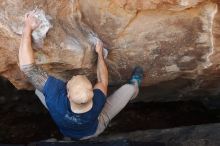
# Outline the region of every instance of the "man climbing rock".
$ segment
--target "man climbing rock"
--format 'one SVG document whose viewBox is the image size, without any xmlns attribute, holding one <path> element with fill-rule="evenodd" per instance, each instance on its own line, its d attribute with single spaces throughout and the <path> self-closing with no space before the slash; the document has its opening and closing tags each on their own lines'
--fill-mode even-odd
<svg viewBox="0 0 220 146">
<path fill-rule="evenodd" d="M 40 67 L 35 64 L 31 40 L 32 38 L 31 33 L 41 24 L 35 17 L 35 12 L 33 11 L 25 15 L 25 21 L 19 52 L 19 64 L 20 68 L 24 73 L 32 84 L 37 89 L 36 93 L 49 112 L 51 116 L 59 128 L 60 131 L 64 136 L 69 137 L 75 140 L 79 140 L 91 138 L 97 136 L 102 133 L 109 123 L 111 119 L 123 109 L 129 101 L 137 96 L 138 92 L 138 87 L 140 84 L 143 77 L 143 70 L 139 67 L 134 70 L 129 84 L 124 85 L 106 99 L 108 82 L 108 71 L 104 60 L 102 43 L 99 40 L 96 45 L 96 53 L 98 54 L 97 69 L 97 82 L 93 88 L 91 83 L 86 76 L 80 75 L 74 76 L 66 83 L 52 76 L 51 76 Z"/>
</svg>

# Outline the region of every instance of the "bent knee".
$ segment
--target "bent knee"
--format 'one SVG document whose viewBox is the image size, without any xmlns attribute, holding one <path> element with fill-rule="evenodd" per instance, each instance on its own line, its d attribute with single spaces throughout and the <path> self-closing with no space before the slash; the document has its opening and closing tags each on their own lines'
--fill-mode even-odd
<svg viewBox="0 0 220 146">
<path fill-rule="evenodd" d="M 121 87 L 121 88 L 126 91 L 130 92 L 134 92 L 138 90 L 138 86 L 136 86 L 132 84 L 126 84 Z"/>
</svg>

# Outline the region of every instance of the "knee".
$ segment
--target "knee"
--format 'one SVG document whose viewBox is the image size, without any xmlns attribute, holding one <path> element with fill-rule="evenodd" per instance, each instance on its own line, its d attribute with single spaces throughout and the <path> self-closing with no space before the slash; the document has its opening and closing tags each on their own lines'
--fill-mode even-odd
<svg viewBox="0 0 220 146">
<path fill-rule="evenodd" d="M 131 84 L 126 84 L 122 86 L 127 89 L 125 89 L 127 93 L 128 91 L 131 95 L 130 100 L 129 98 L 130 101 L 136 98 L 139 92 L 139 87 L 135 85 Z"/>
<path fill-rule="evenodd" d="M 135 92 L 138 91 L 138 86 L 131 84 L 126 84 L 124 85 L 120 88 L 124 88 L 123 89 L 131 92 Z"/>
</svg>

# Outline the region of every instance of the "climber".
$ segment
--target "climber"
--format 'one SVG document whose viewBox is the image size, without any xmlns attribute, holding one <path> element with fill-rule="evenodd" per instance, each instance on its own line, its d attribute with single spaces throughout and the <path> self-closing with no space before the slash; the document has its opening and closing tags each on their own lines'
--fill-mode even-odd
<svg viewBox="0 0 220 146">
<path fill-rule="evenodd" d="M 143 77 L 143 70 L 139 67 L 136 68 L 133 73 L 129 84 L 124 85 L 110 96 L 106 99 L 108 82 L 108 71 L 103 56 L 103 49 L 101 41 L 97 42 L 95 50 L 98 55 L 97 68 L 97 82 L 93 89 L 91 82 L 83 75 L 74 76 L 66 83 L 49 75 L 40 67 L 35 64 L 31 40 L 32 38 L 31 34 L 40 24 L 39 20 L 33 16 L 35 12 L 31 12 L 25 15 L 25 21 L 19 52 L 19 66 L 32 84 L 36 89 L 36 93 L 49 112 L 51 116 L 57 125 L 61 133 L 65 136 L 75 140 L 79 140 L 91 138 L 97 136 L 103 132 L 112 118 L 124 108 L 129 101 L 137 96 L 140 83 Z"/>
</svg>

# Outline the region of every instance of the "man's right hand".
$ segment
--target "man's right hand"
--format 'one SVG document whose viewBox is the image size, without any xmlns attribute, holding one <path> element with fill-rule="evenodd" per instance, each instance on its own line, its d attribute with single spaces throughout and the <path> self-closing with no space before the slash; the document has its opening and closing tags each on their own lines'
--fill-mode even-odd
<svg viewBox="0 0 220 146">
<path fill-rule="evenodd" d="M 96 44 L 96 50 L 97 54 L 103 56 L 103 44 L 99 39 Z"/>
<path fill-rule="evenodd" d="M 39 20 L 35 17 L 35 13 L 36 13 L 34 10 L 30 12 L 25 14 L 25 21 L 24 30 L 27 31 L 31 31 L 31 32 L 37 28 L 41 24 L 40 20 Z"/>
</svg>

